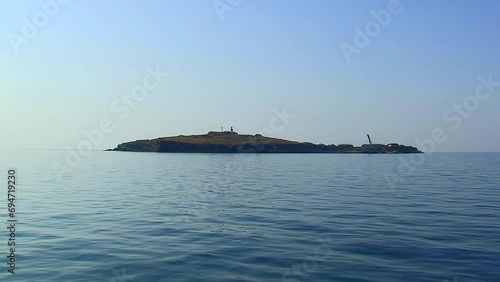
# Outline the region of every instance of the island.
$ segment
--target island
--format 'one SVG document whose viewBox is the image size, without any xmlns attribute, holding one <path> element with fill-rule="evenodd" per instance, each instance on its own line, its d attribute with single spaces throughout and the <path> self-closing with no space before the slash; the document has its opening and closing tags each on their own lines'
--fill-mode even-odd
<svg viewBox="0 0 500 282">
<path fill-rule="evenodd" d="M 144 140 L 137 140 L 120 144 L 115 148 L 107 151 L 146 152 L 171 153 L 329 153 L 346 154 L 351 153 L 374 154 L 402 154 L 423 153 L 414 147 L 401 145 L 396 143 L 385 144 L 367 144 L 357 147 L 350 144 L 328 145 L 293 141 L 263 136 L 259 134 L 253 135 L 238 134 L 231 129 L 231 131 L 212 131 L 203 135 L 178 136 Z"/>
</svg>

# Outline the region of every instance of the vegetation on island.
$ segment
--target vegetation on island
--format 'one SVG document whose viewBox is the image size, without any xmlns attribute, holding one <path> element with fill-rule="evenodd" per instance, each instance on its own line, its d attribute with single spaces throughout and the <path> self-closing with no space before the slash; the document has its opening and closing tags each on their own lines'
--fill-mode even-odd
<svg viewBox="0 0 500 282">
<path fill-rule="evenodd" d="M 263 136 L 259 134 L 255 135 L 250 135 L 238 134 L 232 131 L 226 131 L 224 132 L 210 132 L 204 135 L 198 135 L 167 137 L 144 140 L 138 140 L 121 144 L 111 151 L 151 152 L 170 153 L 368 153 L 373 154 L 396 153 L 423 153 L 414 147 L 401 145 L 394 143 L 385 145 L 381 144 L 366 144 L 358 147 L 348 144 L 335 145 L 315 144 L 307 142 L 299 142 Z"/>
</svg>

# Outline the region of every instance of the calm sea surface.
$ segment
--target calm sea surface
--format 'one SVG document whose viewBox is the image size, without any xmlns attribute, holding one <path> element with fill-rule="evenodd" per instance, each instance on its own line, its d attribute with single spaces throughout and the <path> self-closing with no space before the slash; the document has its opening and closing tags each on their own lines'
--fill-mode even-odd
<svg viewBox="0 0 500 282">
<path fill-rule="evenodd" d="M 421 165 L 400 164 L 409 160 L 409 156 L 397 155 L 290 155 L 171 154 L 109 152 L 94 152 L 59 181 L 51 167 L 54 160 L 65 164 L 65 151 L 0 150 L 0 225 L 1 281 L 103 281 L 107 282 L 182 281 L 428 281 L 438 282 L 500 281 L 500 154 L 445 154 L 419 155 L 413 162 L 425 159 Z M 18 180 L 17 195 L 18 215 L 16 277 L 7 274 L 7 169 L 16 167 Z"/>
</svg>

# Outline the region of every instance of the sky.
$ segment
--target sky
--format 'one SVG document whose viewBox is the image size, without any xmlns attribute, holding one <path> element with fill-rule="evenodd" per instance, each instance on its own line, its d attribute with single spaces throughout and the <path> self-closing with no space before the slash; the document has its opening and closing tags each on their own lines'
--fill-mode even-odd
<svg viewBox="0 0 500 282">
<path fill-rule="evenodd" d="M 0 148 L 64 149 L 77 147 L 83 140 L 91 140 L 95 150 L 111 148 L 122 142 L 167 136 L 199 134 L 232 126 L 240 133 L 262 134 L 279 138 L 328 144 L 365 144 L 368 132 L 376 143 L 399 143 L 420 147 L 431 139 L 437 152 L 500 152 L 500 72 L 499 1 L 490 0 L 430 1 L 417 0 L 351 1 L 325 0 L 153 0 L 138 1 L 124 0 L 64 0 L 18 1 L 0 0 L 0 124 Z"/>
</svg>

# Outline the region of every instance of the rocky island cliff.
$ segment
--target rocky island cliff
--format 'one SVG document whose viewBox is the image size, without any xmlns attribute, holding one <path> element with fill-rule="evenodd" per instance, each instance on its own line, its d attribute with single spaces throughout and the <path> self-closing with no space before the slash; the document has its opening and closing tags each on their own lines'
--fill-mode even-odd
<svg viewBox="0 0 500 282">
<path fill-rule="evenodd" d="M 366 144 L 358 147 L 348 144 L 336 145 L 312 144 L 314 143 L 292 141 L 268 137 L 265 137 L 259 134 L 255 135 L 241 135 L 231 131 L 224 132 L 210 132 L 204 135 L 199 135 L 166 137 L 148 140 L 139 140 L 121 144 L 111 151 L 148 152 L 173 153 L 360 153 L 375 154 L 396 153 L 400 154 L 417 153 L 423 153 L 414 147 L 401 145 L 394 143 L 385 145 L 381 144 Z"/>
</svg>

